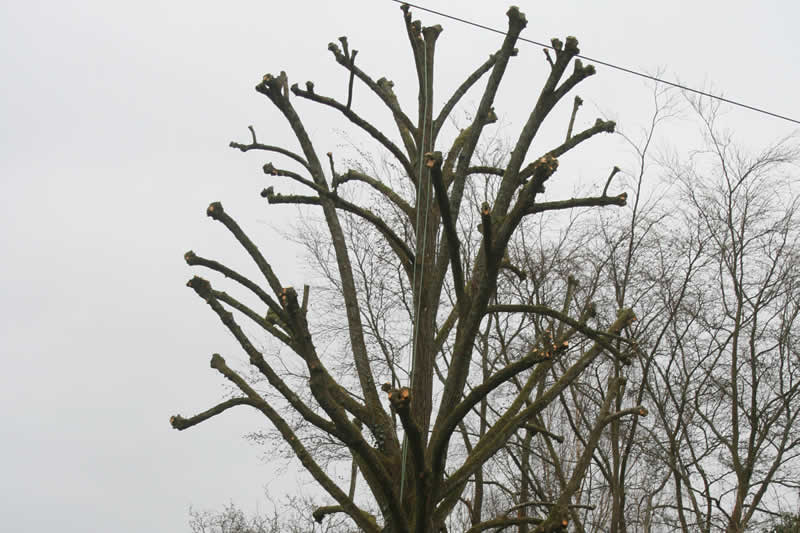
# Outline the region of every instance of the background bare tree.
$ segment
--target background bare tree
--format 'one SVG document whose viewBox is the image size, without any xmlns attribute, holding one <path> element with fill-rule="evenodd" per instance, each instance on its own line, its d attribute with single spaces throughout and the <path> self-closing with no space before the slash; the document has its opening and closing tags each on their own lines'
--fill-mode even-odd
<svg viewBox="0 0 800 533">
<path fill-rule="evenodd" d="M 792 139 L 779 140 L 752 154 L 736 146 L 731 135 L 722 133 L 717 123 L 717 108 L 704 101 L 688 99 L 690 114 L 697 118 L 704 134 L 701 148 L 690 151 L 688 158 L 650 157 L 653 135 L 663 119 L 674 115 L 676 102 L 666 91 L 655 91 L 655 111 L 650 126 L 640 138 L 627 137 L 640 162 L 638 172 L 624 172 L 634 193 L 628 209 L 591 220 L 588 234 L 573 230 L 566 240 L 590 251 L 577 263 L 598 273 L 594 299 L 606 313 L 623 306 L 633 306 L 640 320 L 625 332 L 639 349 L 628 362 L 613 360 L 573 383 L 562 399 L 563 411 L 552 410 L 549 415 L 562 418 L 548 426 L 567 428 L 562 446 L 547 462 L 535 462 L 528 478 L 538 474 L 541 484 L 544 463 L 554 478 L 574 439 L 583 440 L 582 413 L 603 400 L 602 390 L 596 387 L 610 374 L 644 386 L 628 387 L 622 397 L 635 405 L 646 404 L 657 416 L 615 421 L 594 454 L 593 469 L 580 496 L 594 505 L 575 515 L 576 531 L 746 531 L 797 507 L 798 363 L 798 251 L 796 167 L 798 149 Z M 534 448 L 542 458 L 552 448 L 533 439 Z M 665 180 L 652 179 L 665 170 Z"/>
<path fill-rule="evenodd" d="M 672 253 L 654 272 L 662 277 L 657 286 L 665 307 L 674 315 L 657 350 L 652 353 L 654 372 L 646 382 L 653 405 L 658 408 L 655 430 L 656 454 L 670 468 L 672 501 L 664 504 L 671 523 L 685 530 L 738 532 L 785 511 L 785 504 L 798 494 L 800 387 L 800 353 L 798 347 L 800 301 L 798 204 L 797 185 L 790 180 L 800 153 L 788 138 L 753 154 L 736 147 L 732 137 L 717 126 L 717 108 L 701 100 L 688 100 L 704 126 L 704 145 L 687 159 L 669 161 L 670 174 L 680 194 L 681 212 L 670 220 L 681 241 L 671 242 Z M 676 268 L 685 273 L 688 281 L 683 288 L 666 276 Z"/>
</svg>

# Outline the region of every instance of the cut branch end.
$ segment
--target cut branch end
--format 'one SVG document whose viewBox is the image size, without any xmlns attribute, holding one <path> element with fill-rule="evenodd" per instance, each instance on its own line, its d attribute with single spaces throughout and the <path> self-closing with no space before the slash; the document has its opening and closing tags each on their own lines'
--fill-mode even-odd
<svg viewBox="0 0 800 533">
<path fill-rule="evenodd" d="M 218 220 L 224 213 L 223 205 L 219 202 L 213 202 L 208 206 L 206 214 L 213 219 Z"/>
</svg>

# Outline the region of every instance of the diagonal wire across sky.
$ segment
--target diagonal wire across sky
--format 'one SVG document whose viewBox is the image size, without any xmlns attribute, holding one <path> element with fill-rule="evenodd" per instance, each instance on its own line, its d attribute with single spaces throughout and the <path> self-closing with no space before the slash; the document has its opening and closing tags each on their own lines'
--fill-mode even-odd
<svg viewBox="0 0 800 533">
<path fill-rule="evenodd" d="M 576 57 L 629 74 L 674 87 L 703 96 L 718 100 L 736 106 L 760 113 L 800 125 L 799 120 L 754 106 L 686 86 L 678 83 L 665 80 L 661 78 L 605 61 L 579 54 Z M 504 35 L 508 34 L 505 31 L 453 15 L 400 0 L 389 0 L 396 3 L 404 4 L 417 9 L 485 30 Z M 549 49 L 555 49 L 552 45 L 525 38 L 520 36 L 518 40 Z"/>
</svg>

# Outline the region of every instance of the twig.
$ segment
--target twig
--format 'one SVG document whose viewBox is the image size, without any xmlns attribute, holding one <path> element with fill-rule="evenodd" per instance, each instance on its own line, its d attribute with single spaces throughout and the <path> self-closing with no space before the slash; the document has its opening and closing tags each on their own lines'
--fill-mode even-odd
<svg viewBox="0 0 800 533">
<path fill-rule="evenodd" d="M 607 193 L 607 191 L 613 178 L 620 170 L 620 168 L 616 166 L 614 166 L 609 176 L 602 192 L 601 197 L 605 197 Z"/>
<path fill-rule="evenodd" d="M 582 105 L 583 101 L 580 97 L 576 95 L 575 97 L 574 104 L 571 116 L 569 123 L 565 141 L 569 141 L 572 135 L 573 128 L 578 109 Z"/>
</svg>

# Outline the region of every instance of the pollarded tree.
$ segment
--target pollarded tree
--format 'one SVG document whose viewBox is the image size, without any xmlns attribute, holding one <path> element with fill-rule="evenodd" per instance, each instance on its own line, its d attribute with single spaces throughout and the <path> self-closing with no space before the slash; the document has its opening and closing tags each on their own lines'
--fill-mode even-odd
<svg viewBox="0 0 800 533">
<path fill-rule="evenodd" d="M 616 409 L 623 379 L 611 378 L 603 386 L 603 402 L 590 414 L 589 428 L 555 493 L 546 494 L 548 501 L 524 501 L 527 493 L 515 495 L 515 512 L 486 517 L 481 514 L 488 460 L 523 433 L 550 435 L 542 413 L 602 355 L 628 360 L 631 346 L 619 333 L 635 319 L 632 311 L 623 308 L 614 320 L 598 321 L 591 300 L 577 298 L 573 278 L 563 278 L 563 301 L 553 306 L 522 298 L 503 281 L 508 276 L 527 276 L 508 258 L 508 245 L 522 242 L 535 214 L 576 208 L 626 205 L 626 194 L 608 195 L 610 177 L 599 196 L 542 200 L 546 182 L 555 174 L 561 157 L 597 134 L 614 131 L 614 122 L 601 120 L 573 135 L 574 111 L 565 141 L 543 153 L 527 155 L 533 139 L 560 99 L 596 70 L 578 59 L 577 39 L 552 40 L 553 53 L 545 52 L 550 71 L 506 162 L 500 167 L 476 163 L 474 154 L 487 125 L 495 121 L 494 100 L 527 19 L 515 6 L 508 10 L 508 31 L 500 48 L 467 77 L 439 111 L 434 114 L 435 47 L 441 26 L 423 27 L 403 5 L 404 22 L 418 77 L 418 108 L 414 120 L 401 107 L 390 80 L 373 78 L 358 65 L 346 38 L 328 46 L 335 59 L 349 74 L 348 97 L 344 103 L 315 91 L 314 83 L 290 87 L 286 73 L 265 76 L 256 87 L 286 119 L 301 149 L 297 151 L 258 142 L 254 130 L 249 144 L 231 143 L 234 148 L 275 153 L 286 158 L 288 167 L 265 164 L 265 174 L 293 181 L 306 190 L 305 194 L 278 194 L 270 186 L 262 194 L 271 205 L 298 204 L 321 209 L 327 231 L 324 241 L 317 241 L 317 253 L 334 258 L 330 291 L 320 291 L 344 316 L 346 343 L 330 343 L 332 316 L 315 318 L 314 307 L 322 307 L 305 287 L 301 295 L 281 281 L 255 243 L 219 202 L 208 206 L 207 216 L 222 223 L 248 252 L 267 283 L 263 285 L 218 262 L 188 251 L 186 263 L 216 271 L 245 288 L 267 308 L 264 314 L 198 276 L 187 283 L 210 306 L 246 352 L 260 379 L 230 367 L 219 353 L 212 356 L 211 365 L 241 393 L 195 416 L 170 418 L 174 428 L 184 430 L 236 406 L 247 405 L 263 413 L 301 464 L 333 501 L 313 512 L 318 521 L 342 512 L 363 532 L 431 532 L 443 530 L 454 512 L 469 515 L 470 532 L 518 524 L 524 531 L 558 531 L 568 525 L 572 504 L 606 426 L 621 416 L 639 416 L 639 409 Z M 373 175 L 358 167 L 337 172 L 331 152 L 325 166 L 294 104 L 301 99 L 334 109 L 388 152 L 403 178 Z M 352 97 L 356 77 L 391 111 L 399 143 L 356 112 Z M 465 94 L 485 76 L 489 76 L 470 122 L 442 152 L 437 150 L 444 125 Z M 261 350 L 240 323 L 241 316 L 260 327 L 273 339 L 275 350 Z M 473 178 L 490 184 L 478 213 L 472 212 L 466 193 Z M 350 487 L 341 487 L 330 467 L 345 458 L 353 463 Z M 412 329 L 410 364 L 404 366 L 397 329 Z M 363 477 L 366 487 L 356 491 L 356 476 Z M 380 375 L 390 380 L 379 386 Z M 500 328 L 503 335 L 487 334 Z"/>
</svg>

